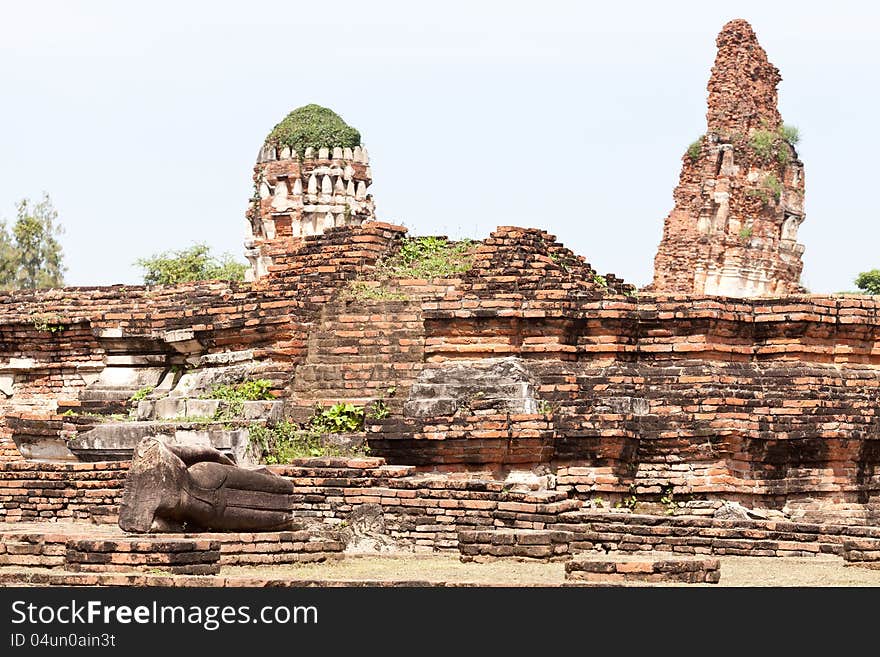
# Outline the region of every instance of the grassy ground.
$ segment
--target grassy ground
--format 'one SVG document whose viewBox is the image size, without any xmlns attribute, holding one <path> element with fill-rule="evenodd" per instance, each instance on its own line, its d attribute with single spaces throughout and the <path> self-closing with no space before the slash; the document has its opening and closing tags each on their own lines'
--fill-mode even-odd
<svg viewBox="0 0 880 657">
<path fill-rule="evenodd" d="M 400 557 L 350 557 L 340 562 L 269 567 L 240 567 L 223 569 L 223 575 L 235 575 L 297 579 L 346 580 L 417 580 L 516 585 L 558 585 L 564 583 L 564 567 L 562 563 L 541 563 L 502 561 L 480 564 L 459 562 L 455 556 L 407 556 Z M 721 557 L 721 586 L 880 586 L 880 571 L 854 567 L 845 567 L 840 558 L 789 558 Z"/>
</svg>

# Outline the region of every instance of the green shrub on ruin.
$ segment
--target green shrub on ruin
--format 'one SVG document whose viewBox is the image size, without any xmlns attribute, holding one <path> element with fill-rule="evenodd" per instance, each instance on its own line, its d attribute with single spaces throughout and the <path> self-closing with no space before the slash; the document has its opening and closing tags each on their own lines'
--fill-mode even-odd
<svg viewBox="0 0 880 657">
<path fill-rule="evenodd" d="M 266 379 L 256 379 L 242 382 L 237 384 L 215 386 L 206 394 L 201 398 L 210 399 L 217 399 L 232 402 L 271 400 L 276 398 L 271 394 L 272 382 Z"/>
<path fill-rule="evenodd" d="M 783 124 L 774 131 L 766 128 L 754 131 L 749 140 L 749 145 L 756 156 L 763 161 L 769 161 L 775 156 L 778 162 L 783 165 L 787 164 L 790 158 L 789 145 L 793 147 L 800 139 L 799 130 L 794 126 Z"/>
<path fill-rule="evenodd" d="M 408 299 L 407 295 L 400 291 L 391 289 L 384 284 L 371 281 L 351 281 L 343 290 L 340 296 L 342 300 L 371 301 L 402 301 Z"/>
<path fill-rule="evenodd" d="M 749 141 L 749 145 L 757 157 L 762 160 L 768 160 L 772 157 L 776 150 L 777 134 L 768 130 L 756 130 L 752 135 Z"/>
<path fill-rule="evenodd" d="M 137 403 L 144 400 L 154 391 L 155 387 L 153 386 L 144 386 L 135 392 L 130 398 L 130 402 Z"/>
<path fill-rule="evenodd" d="M 694 141 L 690 144 L 687 150 L 687 154 L 692 162 L 696 162 L 699 158 L 701 154 L 702 150 L 702 146 L 703 136 L 700 136 Z"/>
<path fill-rule="evenodd" d="M 301 426 L 289 420 L 284 420 L 271 426 L 253 425 L 249 427 L 249 441 L 251 446 L 258 451 L 265 464 L 284 464 L 300 458 L 335 457 L 346 455 L 368 455 L 370 450 L 366 443 L 356 450 L 348 448 L 344 449 L 326 442 L 323 435 L 331 432 L 312 426 L 311 422 Z M 349 404 L 339 404 L 333 407 L 353 406 Z M 331 433 L 346 433 L 343 431 L 334 431 Z"/>
<path fill-rule="evenodd" d="M 361 135 L 356 129 L 350 126 L 337 114 L 328 108 L 313 104 L 309 104 L 294 110 L 275 126 L 266 138 L 266 142 L 279 146 L 288 146 L 302 156 L 307 147 L 318 148 L 348 147 L 353 148 L 361 144 Z"/>
<path fill-rule="evenodd" d="M 307 429 L 321 433 L 346 433 L 357 432 L 363 429 L 366 412 L 364 408 L 351 403 L 341 402 L 326 408 L 316 407 L 315 413 L 307 424 Z"/>
<path fill-rule="evenodd" d="M 303 430 L 295 423 L 285 420 L 270 427 L 259 425 L 253 425 L 249 427 L 249 442 L 255 449 L 259 451 L 262 459 L 267 464 L 286 464 L 298 458 L 338 456 L 339 452 L 338 448 L 322 445 L 320 433 Z"/>
<path fill-rule="evenodd" d="M 144 270 L 144 283 L 148 285 L 159 284 L 172 284 L 208 280 L 242 281 L 248 266 L 235 260 L 229 253 L 216 257 L 211 254 L 210 247 L 205 244 L 196 244 L 189 248 L 175 251 L 167 251 L 148 258 L 139 259 L 134 263 Z"/>
<path fill-rule="evenodd" d="M 779 134 L 782 139 L 793 146 L 798 144 L 800 138 L 799 129 L 795 126 L 787 124 L 783 124 L 779 129 Z"/>
<path fill-rule="evenodd" d="M 454 242 L 442 237 L 430 236 L 404 239 L 397 253 L 379 265 L 379 273 L 392 278 L 405 278 L 426 279 L 450 277 L 467 272 L 473 266 L 473 257 L 474 243 L 469 240 Z"/>
<path fill-rule="evenodd" d="M 770 172 L 764 179 L 762 185 L 773 197 L 777 202 L 780 200 L 782 191 L 782 185 L 776 175 Z"/>
</svg>

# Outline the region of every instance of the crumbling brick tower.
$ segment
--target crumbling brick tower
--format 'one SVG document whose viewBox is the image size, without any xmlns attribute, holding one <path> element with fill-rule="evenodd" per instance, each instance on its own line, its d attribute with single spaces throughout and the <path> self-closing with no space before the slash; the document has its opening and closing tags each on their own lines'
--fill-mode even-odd
<svg viewBox="0 0 880 657">
<path fill-rule="evenodd" d="M 708 85 L 707 131 L 683 156 L 682 173 L 674 194 L 675 206 L 665 221 L 663 235 L 656 257 L 652 291 L 744 297 L 774 296 L 800 292 L 803 246 L 796 242 L 796 231 L 803 220 L 804 171 L 795 149 L 796 131 L 783 126 L 777 107 L 777 84 L 782 80 L 778 70 L 768 60 L 749 23 L 735 19 L 724 26 L 717 39 L 718 52 Z"/>
<path fill-rule="evenodd" d="M 372 181 L 367 150 L 361 145 L 360 134 L 331 110 L 315 105 L 307 105 L 293 111 L 270 132 L 260 150 L 254 170 L 254 194 L 247 212 L 250 234 L 245 242 L 246 255 L 251 267 L 248 280 L 258 279 L 267 274 L 276 257 L 290 253 L 303 237 L 322 233 L 329 228 L 356 225 L 374 219 L 375 210 L 372 195 L 367 192 Z"/>
</svg>

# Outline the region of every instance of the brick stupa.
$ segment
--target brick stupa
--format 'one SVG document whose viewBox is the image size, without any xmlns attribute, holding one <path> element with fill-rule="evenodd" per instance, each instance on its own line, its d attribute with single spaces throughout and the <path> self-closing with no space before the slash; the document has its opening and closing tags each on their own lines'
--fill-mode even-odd
<svg viewBox="0 0 880 657">
<path fill-rule="evenodd" d="M 309 134 L 315 125 L 299 125 L 298 112 L 313 110 L 305 118 L 314 120 L 314 109 L 318 112 L 319 121 L 328 121 L 328 115 L 350 130 L 336 114 L 326 108 L 310 105 L 295 110 L 269 134 L 259 152 L 253 173 L 254 191 L 247 213 L 249 233 L 245 242 L 245 254 L 251 266 L 247 279 L 253 280 L 265 277 L 271 267 L 278 264 L 278 258 L 287 256 L 301 246 L 305 237 L 322 234 L 330 228 L 360 225 L 375 218 L 375 208 L 372 195 L 368 190 L 373 180 L 367 150 L 360 143 L 359 132 L 353 146 L 334 141 L 332 130 L 335 126 L 318 125 L 317 142 L 325 145 L 295 147 L 278 136 L 278 128 L 289 122 L 293 131 Z"/>
<path fill-rule="evenodd" d="M 716 40 L 718 52 L 708 85 L 707 132 L 684 154 L 682 170 L 674 195 L 675 207 L 665 220 L 663 236 L 656 255 L 652 291 L 739 297 L 756 297 L 784 295 L 803 291 L 799 283 L 802 266 L 803 245 L 796 243 L 796 232 L 803 220 L 804 171 L 794 146 L 797 137 L 783 125 L 777 106 L 777 85 L 782 78 L 758 42 L 755 33 L 746 21 L 738 19 L 726 23 Z"/>
</svg>

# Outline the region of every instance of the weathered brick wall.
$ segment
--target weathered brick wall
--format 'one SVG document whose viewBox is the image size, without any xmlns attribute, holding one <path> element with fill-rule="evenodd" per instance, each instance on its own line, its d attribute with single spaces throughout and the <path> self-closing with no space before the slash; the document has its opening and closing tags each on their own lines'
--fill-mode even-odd
<svg viewBox="0 0 880 657">
<path fill-rule="evenodd" d="M 610 275 L 603 279 L 543 231 L 502 227 L 478 247 L 474 268 L 459 279 L 397 282 L 408 299 L 394 302 L 335 301 L 339 290 L 397 244 L 403 230 L 379 223 L 309 237 L 267 279 L 251 286 L 208 283 L 166 288 L 94 288 L 1 296 L 6 363 L 36 362 L 14 376 L 13 396 L 0 403 L 4 416 L 20 416 L 22 431 L 51 430 L 56 401 L 71 396 L 103 365 L 106 330 L 155 338 L 170 330 L 191 328 L 206 352 L 252 348 L 293 414 L 318 402 L 372 400 L 397 387 L 390 417 L 367 423 L 371 448 L 390 462 L 439 471 L 472 470 L 502 477 L 510 470 L 545 464 L 556 469 L 564 492 L 581 497 L 635 493 L 648 499 L 665 495 L 736 499 L 746 503 L 871 522 L 877 514 L 878 421 L 875 408 L 880 390 L 877 301 L 868 297 L 791 297 L 780 299 L 730 299 L 714 297 L 639 295 Z M 538 413 L 502 412 L 477 404 L 448 416 L 411 417 L 401 410 L 410 386 L 425 366 L 502 357 L 519 358 L 534 380 Z M 46 331 L 46 317 L 65 326 L 63 331 Z"/>
<path fill-rule="evenodd" d="M 0 293 L 0 384 L 0 417 L 17 412 L 52 414 L 59 400 L 75 398 L 90 376 L 102 370 L 106 362 L 102 339 L 129 340 L 135 352 L 145 340 L 171 355 L 176 352 L 166 338 L 174 331 L 190 332 L 204 354 L 251 349 L 256 360 L 266 363 L 261 375 L 274 381 L 279 393 L 289 384 L 292 370 L 307 352 L 307 337 L 323 303 L 331 299 L 341 286 L 372 265 L 395 245 L 406 229 L 373 221 L 359 227 L 331 229 L 322 235 L 304 238 L 267 277 L 254 284 L 205 282 L 166 286 L 121 286 L 76 288 Z M 0 423 L 0 459 L 18 459 L 5 420 Z"/>
<path fill-rule="evenodd" d="M 514 492 L 504 490 L 503 482 L 447 476 L 414 476 L 415 468 L 385 465 L 380 458 L 358 459 L 310 459 L 286 466 L 270 466 L 271 471 L 291 479 L 295 483 L 294 510 L 301 518 L 321 521 L 336 525 L 347 519 L 354 508 L 364 504 L 376 504 L 382 507 L 388 535 L 401 545 L 426 550 L 457 547 L 457 531 L 482 527 L 516 527 L 542 529 L 561 513 L 579 508 L 580 503 L 554 491 Z M 98 523 L 115 523 L 128 462 L 66 465 L 27 462 L 0 464 L 0 522 L 58 519 L 91 520 Z"/>
<path fill-rule="evenodd" d="M 0 464 L 0 522 L 66 520 L 89 520 L 101 523 L 116 522 L 121 495 L 128 466 L 128 462 L 57 464 L 18 461 Z"/>
</svg>

